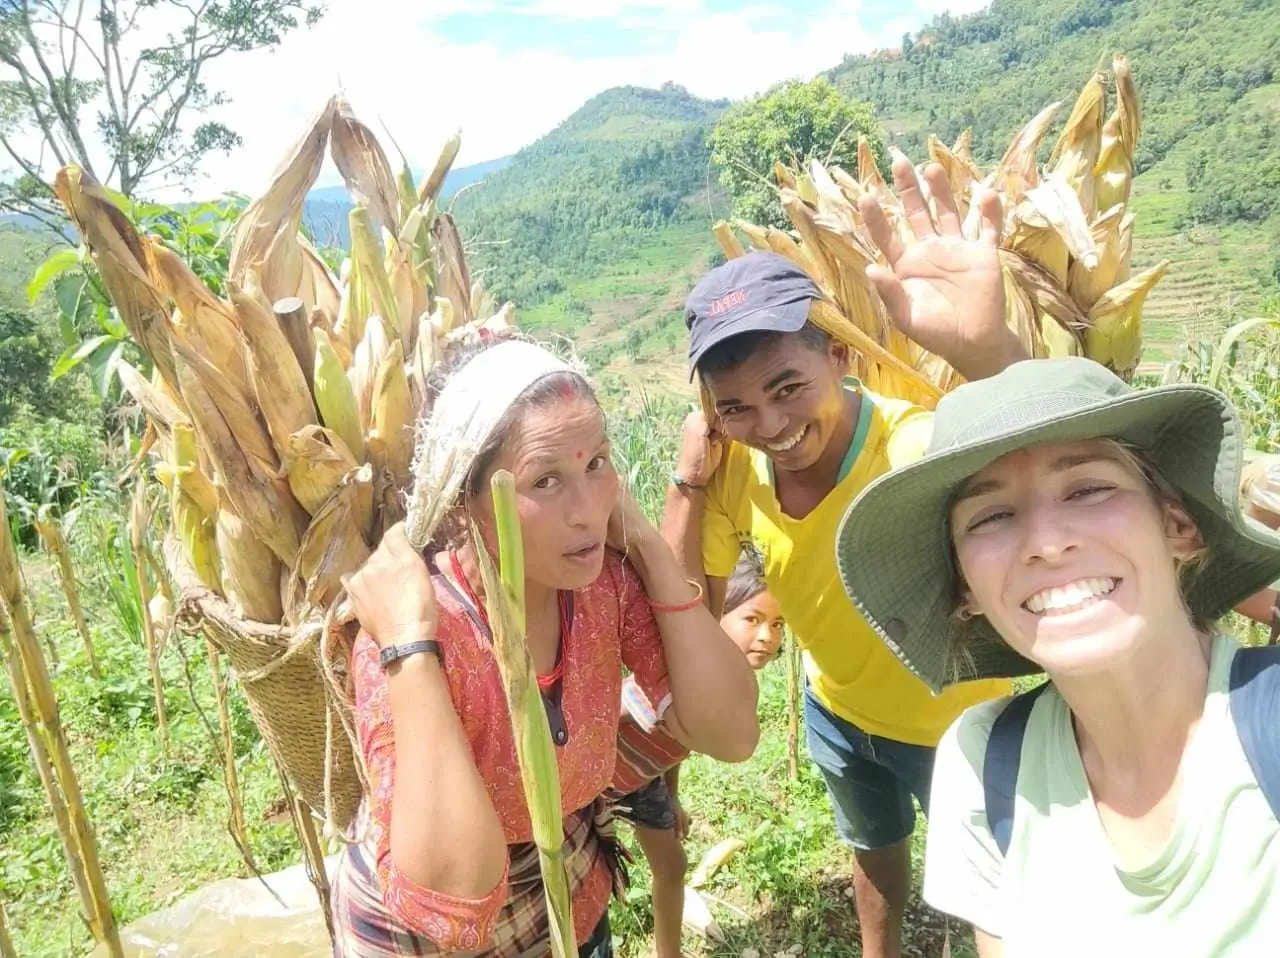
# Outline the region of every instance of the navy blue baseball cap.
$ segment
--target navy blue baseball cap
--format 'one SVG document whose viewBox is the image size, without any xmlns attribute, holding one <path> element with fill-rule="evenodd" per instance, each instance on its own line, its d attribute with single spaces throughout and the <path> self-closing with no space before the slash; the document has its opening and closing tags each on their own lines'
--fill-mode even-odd
<svg viewBox="0 0 1280 958">
<path fill-rule="evenodd" d="M 685 320 L 689 335 L 689 360 L 691 377 L 699 361 L 710 348 L 727 339 L 748 332 L 797 332 L 807 323 L 811 302 L 823 295 L 807 273 L 778 253 L 757 251 L 732 259 L 708 272 L 689 294 L 685 306 Z"/>
</svg>

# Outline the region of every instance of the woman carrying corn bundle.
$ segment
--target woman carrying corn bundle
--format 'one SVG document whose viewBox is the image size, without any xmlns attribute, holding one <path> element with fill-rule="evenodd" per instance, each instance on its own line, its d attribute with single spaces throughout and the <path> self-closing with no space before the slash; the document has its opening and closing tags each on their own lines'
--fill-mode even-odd
<svg viewBox="0 0 1280 958">
<path fill-rule="evenodd" d="M 838 534 L 839 565 L 846 590 L 892 651 L 935 691 L 961 680 L 1047 672 L 1050 681 L 1030 693 L 976 705 L 961 716 L 939 744 L 933 781 L 924 893 L 931 905 L 974 923 L 981 957 L 1108 955 L 1255 956 L 1273 954 L 1280 931 L 1280 799 L 1280 648 L 1244 648 L 1215 629 L 1215 619 L 1280 575 L 1280 537 L 1241 514 L 1238 492 L 1244 435 L 1228 399 L 1202 386 L 1180 384 L 1135 392 L 1098 364 L 1076 358 L 1019 362 L 991 379 L 962 386 L 939 402 L 928 455 L 870 485 L 853 505 Z M 1063 921 L 1064 903 L 1088 921 Z"/>
<path fill-rule="evenodd" d="M 513 472 L 524 542 L 527 636 L 557 752 L 565 842 L 562 852 L 571 887 L 578 955 L 612 955 L 606 910 L 618 867 L 601 797 L 613 773 L 619 696 L 625 665 L 682 745 L 729 762 L 749 758 L 758 736 L 755 682 L 749 666 L 685 578 L 673 554 L 618 484 L 601 410 L 588 383 L 575 369 L 531 342 L 508 338 L 481 344 L 438 375 L 437 398 L 418 439 L 419 477 L 426 475 L 434 495 L 417 527 L 396 526 L 346 588 L 361 628 L 351 656 L 358 730 L 371 785 L 355 831 L 364 838 L 343 857 L 335 888 L 336 953 L 347 957 L 460 953 L 507 957 L 548 954 L 548 918 L 507 705 L 489 637 L 478 557 L 463 531 L 472 522 L 490 553 L 497 553 L 489 479 L 499 468 Z M 425 558 L 409 543 L 428 540 Z"/>
</svg>

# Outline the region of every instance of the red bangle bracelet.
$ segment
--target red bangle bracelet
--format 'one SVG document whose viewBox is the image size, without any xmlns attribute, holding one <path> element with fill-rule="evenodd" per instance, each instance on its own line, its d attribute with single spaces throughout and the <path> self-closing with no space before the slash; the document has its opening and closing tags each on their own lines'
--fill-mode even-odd
<svg viewBox="0 0 1280 958">
<path fill-rule="evenodd" d="M 663 604 L 650 600 L 651 609 L 656 613 L 671 614 L 692 610 L 702 603 L 704 593 L 701 585 L 690 578 L 687 582 L 697 590 L 696 594 L 692 599 L 682 603 L 672 604 Z"/>
</svg>

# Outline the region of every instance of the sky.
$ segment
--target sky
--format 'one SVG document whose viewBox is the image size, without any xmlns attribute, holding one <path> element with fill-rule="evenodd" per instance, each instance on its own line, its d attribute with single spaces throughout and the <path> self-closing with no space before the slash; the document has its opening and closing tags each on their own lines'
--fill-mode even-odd
<svg viewBox="0 0 1280 958">
<path fill-rule="evenodd" d="M 210 89 L 226 91 L 230 104 L 210 114 L 242 135 L 243 147 L 229 156 L 210 154 L 198 179 L 153 192 L 158 198 L 172 200 L 233 190 L 254 195 L 265 187 L 274 168 L 330 94 L 341 91 L 394 155 L 393 140 L 416 168 L 432 165 L 442 143 L 455 129 L 463 132 L 459 167 L 512 153 L 548 132 L 596 93 L 622 84 L 656 87 L 670 80 L 705 98 L 746 97 L 789 78 L 808 78 L 838 63 L 843 55 L 899 46 L 903 33 L 918 30 L 941 11 L 959 14 L 985 7 L 987 0 L 332 0 L 318 25 L 293 31 L 278 48 L 226 56 L 208 66 L 205 79 Z M 325 168 L 320 186 L 341 182 L 332 168 Z"/>
</svg>

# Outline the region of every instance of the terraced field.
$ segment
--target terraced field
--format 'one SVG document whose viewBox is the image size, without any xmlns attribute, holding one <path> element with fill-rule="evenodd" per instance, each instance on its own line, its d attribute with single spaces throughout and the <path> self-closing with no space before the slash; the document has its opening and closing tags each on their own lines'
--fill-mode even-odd
<svg viewBox="0 0 1280 958">
<path fill-rule="evenodd" d="M 1144 313 L 1145 337 L 1149 362 L 1167 358 L 1186 337 L 1207 338 L 1228 323 L 1228 317 L 1256 308 L 1261 292 L 1259 272 L 1268 250 L 1268 233 L 1265 227 L 1223 227 L 1185 226 L 1179 222 L 1178 211 L 1184 207 L 1186 191 L 1167 184 L 1184 182 L 1179 172 L 1163 166 L 1139 178 L 1135 186 L 1135 226 L 1134 271 L 1144 269 L 1166 259 L 1172 262 L 1169 272 L 1149 297 Z"/>
<path fill-rule="evenodd" d="M 1204 140 L 1211 132 L 1188 138 L 1162 161 L 1135 181 L 1133 208 L 1136 214 L 1134 261 L 1135 271 L 1167 259 L 1171 261 L 1170 271 L 1153 292 L 1143 313 L 1148 362 L 1167 358 L 1187 337 L 1204 338 L 1258 307 L 1279 233 L 1280 223 L 1240 223 L 1222 227 L 1190 225 L 1183 222 L 1188 205 L 1185 163 L 1194 150 L 1213 146 Z M 1280 82 L 1251 91 L 1234 109 L 1239 112 L 1265 110 L 1280 121 Z"/>
</svg>

